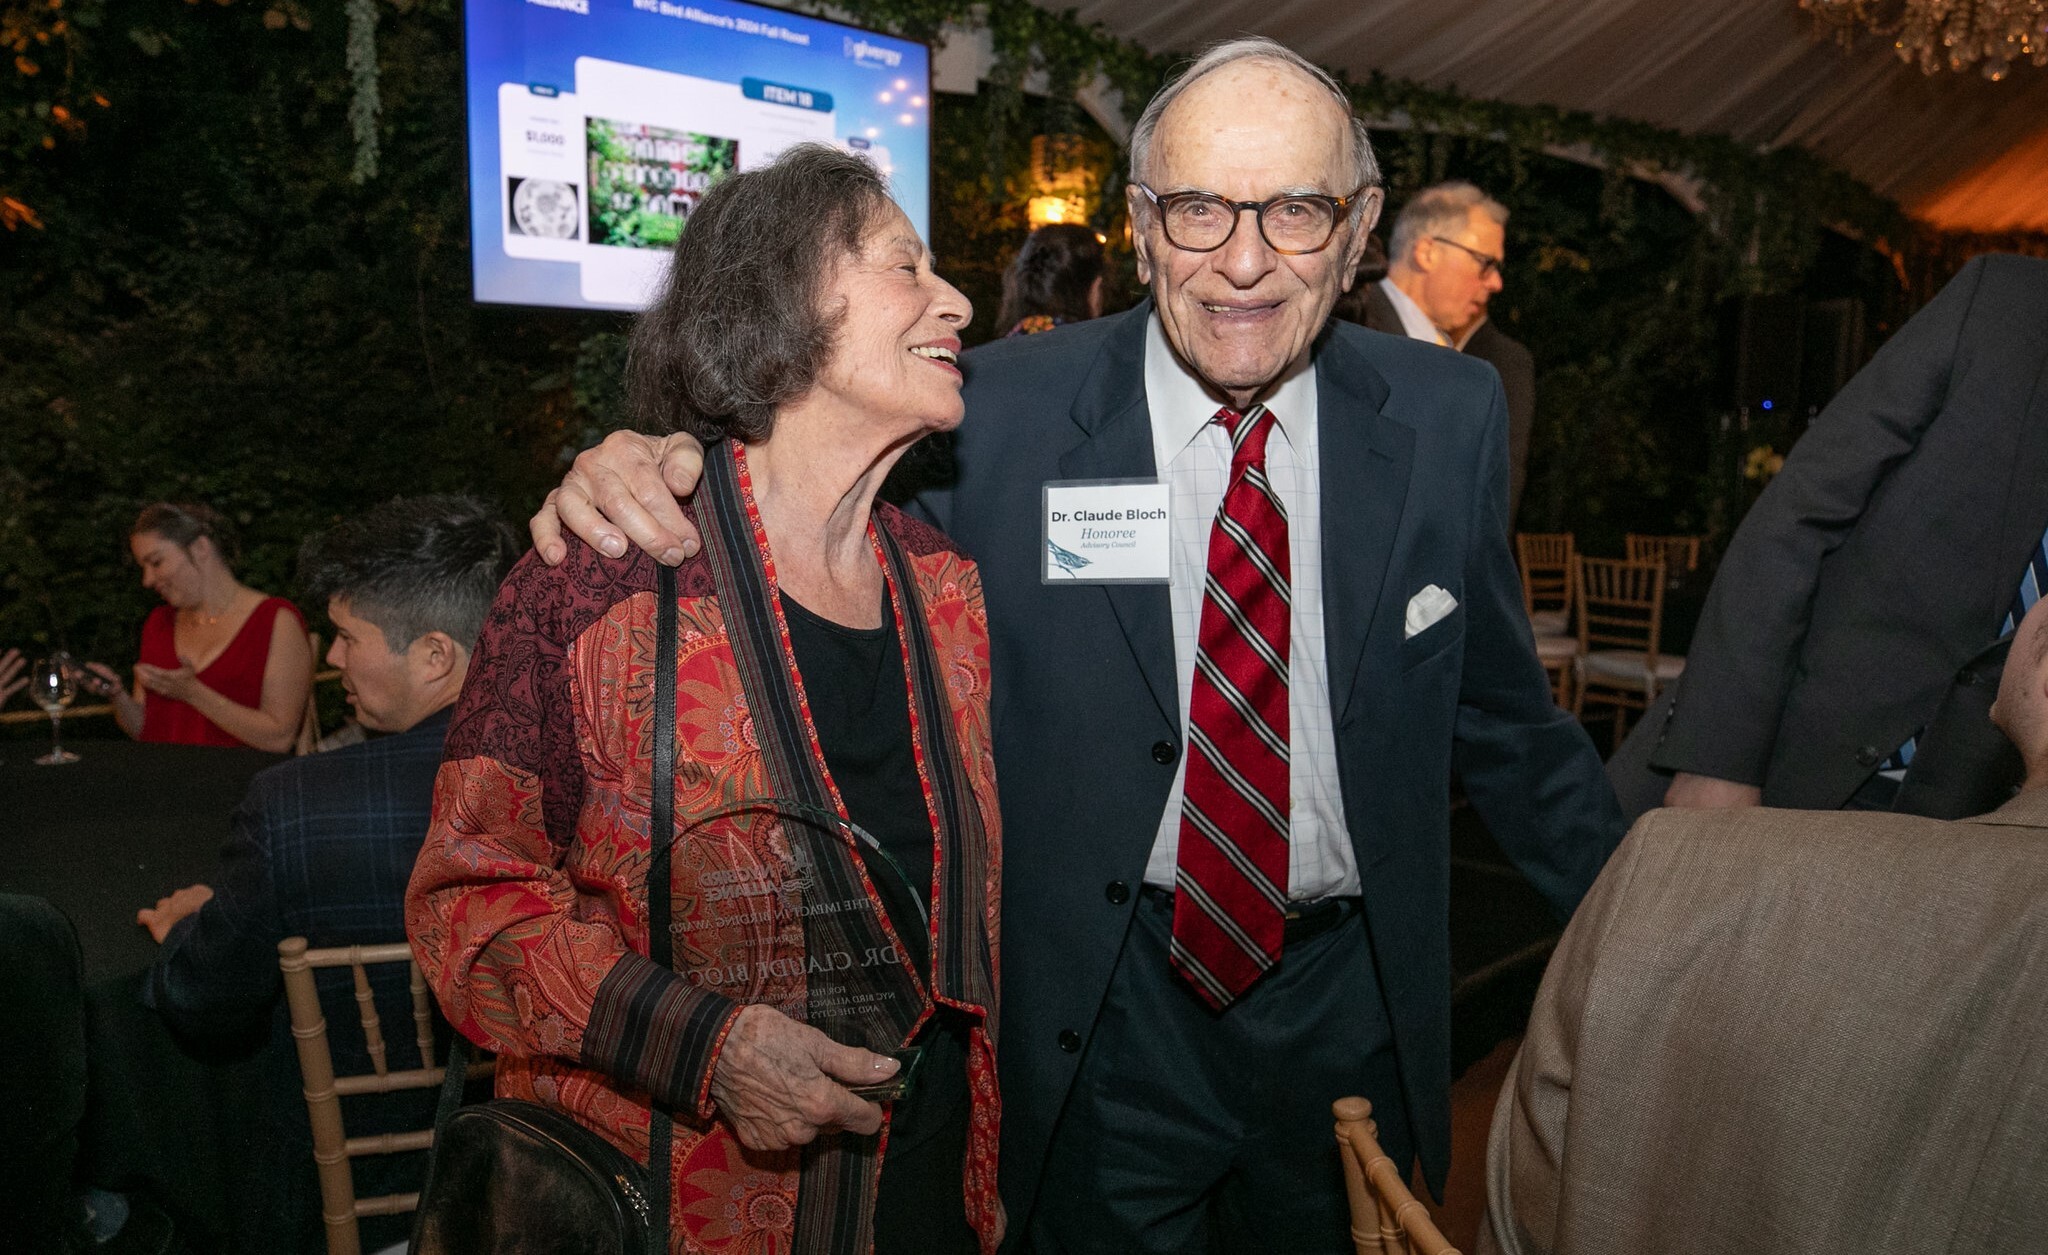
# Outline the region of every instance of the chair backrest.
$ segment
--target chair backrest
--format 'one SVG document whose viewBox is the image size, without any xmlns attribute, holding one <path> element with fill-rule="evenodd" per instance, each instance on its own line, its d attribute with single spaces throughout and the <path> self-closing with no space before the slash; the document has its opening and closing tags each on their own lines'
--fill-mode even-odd
<svg viewBox="0 0 2048 1255">
<path fill-rule="evenodd" d="M 350 1158 L 427 1149 L 433 1142 L 433 1128 L 358 1137 L 346 1135 L 340 1099 L 347 1096 L 439 1087 L 446 1069 L 435 1065 L 434 1009 L 424 980 L 406 943 L 310 950 L 305 936 L 294 936 L 279 942 L 280 964 L 310 1120 L 321 1195 L 323 1224 L 329 1255 L 360 1255 L 359 1218 L 412 1212 L 417 1206 L 418 1192 L 356 1198 Z M 373 1072 L 337 1077 L 314 976 L 316 968 L 351 967 L 362 1032 Z M 371 965 L 408 964 L 414 1038 L 422 1066 L 399 1071 L 388 1067 L 386 1045 L 367 970 Z M 489 1063 L 471 1070 L 471 1077 L 489 1075 Z"/>
<path fill-rule="evenodd" d="M 1573 533 L 1531 533 L 1517 532 L 1515 536 L 1517 560 L 1521 575 L 1526 613 L 1533 615 L 1539 611 L 1569 611 L 1571 606 L 1572 562 L 1575 552 L 1575 542 Z"/>
<path fill-rule="evenodd" d="M 1352 1237 L 1358 1255 L 1460 1255 L 1429 1218 L 1427 1210 L 1410 1192 L 1397 1166 L 1380 1148 L 1370 1102 L 1362 1097 L 1347 1097 L 1334 1102 L 1335 1130 L 1343 1165 L 1352 1220 Z"/>
<path fill-rule="evenodd" d="M 316 751 L 320 737 L 317 686 L 322 677 L 318 670 L 322 655 L 322 638 L 318 632 L 308 631 L 308 642 L 314 661 L 315 673 L 309 683 L 308 695 L 299 731 L 294 744 L 294 754 L 305 755 Z"/>
<path fill-rule="evenodd" d="M 1666 570 L 1661 562 L 1637 562 L 1576 556 L 1574 562 L 1574 580 L 1579 609 L 1579 636 L 1582 652 L 1589 652 L 1596 648 L 1619 649 L 1643 652 L 1652 666 L 1658 653 Z"/>
<path fill-rule="evenodd" d="M 1695 535 L 1659 535 L 1628 533 L 1625 538 L 1625 551 L 1627 559 L 1632 562 L 1662 562 L 1672 576 L 1697 570 L 1702 537 Z"/>
</svg>

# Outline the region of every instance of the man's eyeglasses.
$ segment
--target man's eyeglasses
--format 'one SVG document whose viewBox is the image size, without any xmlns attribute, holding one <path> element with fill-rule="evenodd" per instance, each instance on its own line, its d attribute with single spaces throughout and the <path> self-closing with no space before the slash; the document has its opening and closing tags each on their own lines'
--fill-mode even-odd
<svg viewBox="0 0 2048 1255">
<path fill-rule="evenodd" d="M 1185 191 L 1161 195 L 1141 183 L 1136 185 L 1154 204 L 1168 243 L 1183 251 L 1205 253 L 1221 248 L 1233 235 L 1241 212 L 1254 211 L 1262 238 L 1277 254 L 1296 255 L 1318 252 L 1330 242 L 1340 218 L 1368 189 L 1362 186 L 1344 198 L 1312 193 L 1289 194 L 1260 201 L 1233 201 L 1209 192 Z"/>
<path fill-rule="evenodd" d="M 1480 276 L 1482 280 L 1500 273 L 1503 263 L 1502 259 L 1480 252 L 1454 240 L 1438 236 L 1430 236 L 1432 240 L 1458 249 L 1468 254 L 1478 263 Z"/>
</svg>

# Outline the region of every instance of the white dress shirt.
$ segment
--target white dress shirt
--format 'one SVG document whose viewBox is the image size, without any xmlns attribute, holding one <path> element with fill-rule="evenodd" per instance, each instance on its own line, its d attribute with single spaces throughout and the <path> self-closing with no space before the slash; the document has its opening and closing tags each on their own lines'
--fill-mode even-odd
<svg viewBox="0 0 2048 1255">
<path fill-rule="evenodd" d="M 1377 282 L 1391 302 L 1401 321 L 1405 334 L 1411 338 L 1449 347 L 1448 340 L 1413 299 L 1389 279 L 1383 278 Z"/>
<path fill-rule="evenodd" d="M 1290 814 L 1288 895 L 1293 901 L 1360 893 L 1360 879 L 1343 814 L 1328 682 L 1323 607 L 1316 379 L 1312 364 L 1303 364 L 1265 402 L 1276 422 L 1267 446 L 1267 476 L 1287 512 L 1292 620 L 1289 677 Z M 1187 729 L 1213 520 L 1227 490 L 1232 451 L 1228 431 L 1212 422 L 1221 405 L 1173 354 L 1156 313 L 1149 322 L 1145 359 L 1145 385 L 1157 469 L 1169 487 L 1172 552 L 1170 594 L 1181 729 Z M 1168 890 L 1174 887 L 1186 759 L 1182 753 L 1145 874 L 1145 883 Z"/>
</svg>

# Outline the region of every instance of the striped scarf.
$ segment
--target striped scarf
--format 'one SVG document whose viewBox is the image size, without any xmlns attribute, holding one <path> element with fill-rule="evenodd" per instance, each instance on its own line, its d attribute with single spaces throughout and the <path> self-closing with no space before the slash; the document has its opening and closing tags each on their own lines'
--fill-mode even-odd
<svg viewBox="0 0 2048 1255">
<path fill-rule="evenodd" d="M 832 956 L 896 953 L 900 961 L 860 965 L 810 985 L 811 1016 L 842 1040 L 885 1053 L 909 1042 L 938 1002 L 983 1017 L 992 1037 L 995 1017 L 994 959 L 984 931 L 989 840 L 952 728 L 943 673 L 908 557 L 889 531 L 870 522 L 869 533 L 884 571 L 910 691 L 911 727 L 934 829 L 935 885 L 930 937 L 901 939 L 907 944 L 933 946 L 932 989 L 924 989 L 908 956 L 888 949 L 897 939 L 862 862 L 843 803 L 830 781 L 798 678 L 775 574 L 740 443 L 728 440 L 706 450 L 704 475 L 691 502 L 768 779 L 768 805 L 787 814 L 808 812 L 839 817 L 837 826 L 783 825 L 793 844 L 805 846 L 806 902 L 867 901 L 869 909 L 805 912 L 803 961 Z M 880 1137 L 821 1137 L 802 1156 L 793 1251 L 821 1255 L 869 1251 L 880 1168 Z"/>
</svg>

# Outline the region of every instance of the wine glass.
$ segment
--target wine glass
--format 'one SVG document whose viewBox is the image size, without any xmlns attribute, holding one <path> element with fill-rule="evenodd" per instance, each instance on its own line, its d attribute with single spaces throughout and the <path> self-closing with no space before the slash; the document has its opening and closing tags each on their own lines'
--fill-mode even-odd
<svg viewBox="0 0 2048 1255">
<path fill-rule="evenodd" d="M 76 693 L 71 659 L 61 652 L 34 662 L 30 679 L 30 691 L 33 698 L 52 718 L 52 750 L 34 761 L 39 765 L 61 765 L 79 761 L 79 756 L 64 750 L 61 744 L 61 719 L 63 711 L 74 702 Z"/>
</svg>

